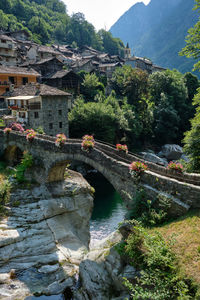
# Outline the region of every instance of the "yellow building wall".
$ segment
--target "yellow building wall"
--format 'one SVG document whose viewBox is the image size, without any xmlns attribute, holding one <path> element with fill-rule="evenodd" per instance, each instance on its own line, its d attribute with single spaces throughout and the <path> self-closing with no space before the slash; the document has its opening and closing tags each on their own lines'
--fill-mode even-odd
<svg viewBox="0 0 200 300">
<path fill-rule="evenodd" d="M 28 83 L 32 83 L 31 82 L 35 83 L 37 80 L 36 76 L 30 75 L 25 75 L 7 74 L 0 74 L 0 95 L 1 95 L 6 92 L 6 88 L 10 87 L 9 86 L 9 77 L 14 77 L 15 79 L 15 87 L 18 87 L 22 85 L 23 83 L 23 79 L 24 77 L 28 78 Z M 8 84 L 4 84 L 5 81 Z"/>
</svg>

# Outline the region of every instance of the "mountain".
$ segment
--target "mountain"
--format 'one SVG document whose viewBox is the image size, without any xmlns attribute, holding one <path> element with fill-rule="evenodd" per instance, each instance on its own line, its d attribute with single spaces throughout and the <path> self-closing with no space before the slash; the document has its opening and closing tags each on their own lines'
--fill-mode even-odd
<svg viewBox="0 0 200 300">
<path fill-rule="evenodd" d="M 185 46 L 185 39 L 188 29 L 196 23 L 198 19 L 198 15 L 196 11 L 193 11 L 194 4 L 194 0 L 152 0 L 147 6 L 142 2 L 133 5 L 127 12 L 123 14 L 115 24 L 111 27 L 110 31 L 114 37 L 115 36 L 121 39 L 124 43 L 128 42 L 130 47 L 136 56 L 148 57 L 155 63 L 164 67 L 172 69 L 175 68 L 182 72 L 191 71 L 194 63 L 192 59 L 178 56 L 178 52 Z"/>
</svg>

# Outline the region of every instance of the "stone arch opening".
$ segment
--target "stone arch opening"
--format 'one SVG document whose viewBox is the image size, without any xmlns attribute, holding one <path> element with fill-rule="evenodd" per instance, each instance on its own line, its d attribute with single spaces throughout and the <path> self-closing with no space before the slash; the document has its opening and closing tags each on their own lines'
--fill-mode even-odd
<svg viewBox="0 0 200 300">
<path fill-rule="evenodd" d="M 23 151 L 18 146 L 14 145 L 10 145 L 5 149 L 4 154 L 3 156 L 6 161 L 7 161 L 9 165 L 15 166 L 15 165 L 19 164 L 23 156 Z"/>
<path fill-rule="evenodd" d="M 94 203 L 93 210 L 91 216 L 90 222 L 91 246 L 95 243 L 95 240 L 99 240 L 104 238 L 116 229 L 117 229 L 118 223 L 124 219 L 127 212 L 126 206 L 119 193 L 110 180 L 103 173 L 96 169 L 88 163 L 84 163 L 79 160 L 65 160 L 67 161 L 58 162 L 50 168 L 48 175 L 48 182 L 52 182 L 56 181 L 63 180 L 66 167 L 66 165 L 71 163 L 70 168 L 75 171 L 80 172 L 90 185 L 95 189 L 94 198 Z"/>
</svg>

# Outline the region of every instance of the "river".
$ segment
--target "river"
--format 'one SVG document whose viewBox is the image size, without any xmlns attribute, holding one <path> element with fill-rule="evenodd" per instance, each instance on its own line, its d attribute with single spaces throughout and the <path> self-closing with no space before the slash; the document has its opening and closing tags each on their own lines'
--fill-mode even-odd
<svg viewBox="0 0 200 300">
<path fill-rule="evenodd" d="M 90 224 L 90 229 L 91 239 L 90 246 L 94 245 L 96 240 L 100 240 L 104 238 L 117 229 L 118 223 L 124 219 L 126 213 L 126 209 L 121 198 L 110 183 L 98 172 L 92 171 L 94 172 L 89 172 L 85 178 L 95 189 L 93 214 L 92 214 Z"/>
</svg>

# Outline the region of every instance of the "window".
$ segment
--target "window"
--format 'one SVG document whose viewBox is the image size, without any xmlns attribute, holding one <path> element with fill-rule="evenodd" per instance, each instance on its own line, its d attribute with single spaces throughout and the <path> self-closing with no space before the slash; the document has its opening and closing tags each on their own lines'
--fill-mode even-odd
<svg viewBox="0 0 200 300">
<path fill-rule="evenodd" d="M 23 77 L 22 80 L 22 84 L 25 85 L 26 85 L 27 82 L 28 84 L 28 78 L 27 77 Z"/>
<path fill-rule="evenodd" d="M 9 82 L 13 84 L 15 83 L 15 78 L 13 77 L 9 77 Z"/>
<path fill-rule="evenodd" d="M 39 113 L 38 112 L 34 112 L 34 116 L 35 120 L 37 118 L 39 118 Z"/>
<path fill-rule="evenodd" d="M 49 123 L 49 129 L 53 129 L 53 123 Z"/>
<path fill-rule="evenodd" d="M 6 43 L 6 40 L 3 40 L 2 38 L 1 43 Z"/>
<path fill-rule="evenodd" d="M 59 128 L 62 128 L 62 122 L 59 122 Z"/>
<path fill-rule="evenodd" d="M 51 117 L 52 117 L 52 110 L 48 110 L 48 116 Z"/>
<path fill-rule="evenodd" d="M 60 116 L 62 115 L 62 110 L 58 110 L 59 117 Z"/>
</svg>

